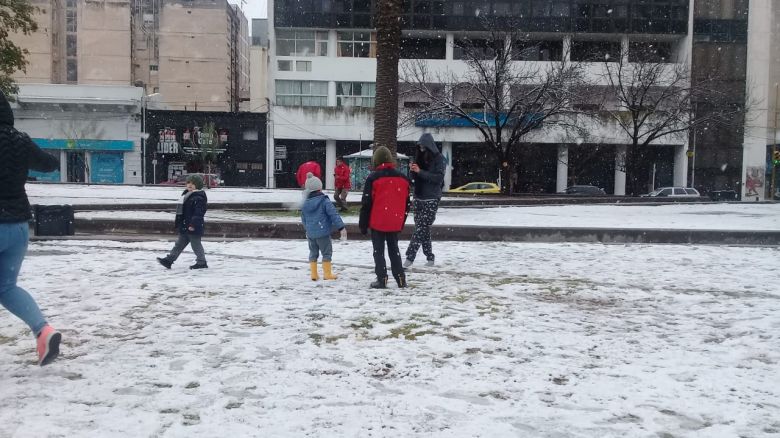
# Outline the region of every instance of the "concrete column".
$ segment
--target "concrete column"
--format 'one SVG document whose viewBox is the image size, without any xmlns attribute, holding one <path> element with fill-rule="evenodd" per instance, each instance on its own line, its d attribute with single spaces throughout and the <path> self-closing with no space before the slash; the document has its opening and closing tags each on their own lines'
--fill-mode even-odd
<svg viewBox="0 0 780 438">
<path fill-rule="evenodd" d="M 328 30 L 328 44 L 327 57 L 332 58 L 337 57 L 337 47 L 338 42 L 337 35 L 337 30 Z"/>
<path fill-rule="evenodd" d="M 337 87 L 336 86 L 336 82 L 334 81 L 329 81 L 328 84 L 328 106 L 331 107 L 335 107 L 337 103 L 336 92 Z"/>
<path fill-rule="evenodd" d="M 558 146 L 558 153 L 556 187 L 556 192 L 560 193 L 565 191 L 568 185 L 568 171 L 569 149 L 568 145 L 562 144 Z"/>
<path fill-rule="evenodd" d="M 446 35 L 445 58 L 447 60 L 453 60 L 454 54 L 454 41 L 455 43 L 454 34 L 452 33 L 447 33 Z"/>
<path fill-rule="evenodd" d="M 329 190 L 333 190 L 335 187 L 335 178 L 334 174 L 337 148 L 336 147 L 336 140 L 326 140 L 326 148 L 325 177 L 325 189 Z"/>
<path fill-rule="evenodd" d="M 687 153 L 688 147 L 686 145 L 675 146 L 674 166 L 673 175 L 674 186 L 686 187 L 688 179 L 688 160 Z"/>
<path fill-rule="evenodd" d="M 630 45 L 629 42 L 629 38 L 626 34 L 621 37 L 621 56 L 623 57 L 622 61 L 624 65 L 628 64 L 629 60 L 629 49 Z"/>
<path fill-rule="evenodd" d="M 446 164 L 444 180 L 444 191 L 448 190 L 451 186 L 452 178 L 452 167 L 453 159 L 452 146 L 452 142 L 446 141 L 442 143 L 442 153 L 445 158 Z"/>
<path fill-rule="evenodd" d="M 615 162 L 614 185 L 614 195 L 619 196 L 624 196 L 626 193 L 626 161 L 627 145 L 616 145 Z"/>
<path fill-rule="evenodd" d="M 271 119 L 271 112 L 267 113 L 268 119 L 267 139 L 266 156 L 266 188 L 275 188 L 275 160 L 274 156 L 275 144 L 275 140 L 273 136 L 273 122 Z"/>
<path fill-rule="evenodd" d="M 60 153 L 60 174 L 61 182 L 68 182 L 67 179 L 67 152 L 66 150 L 62 150 L 58 153 Z"/>
<path fill-rule="evenodd" d="M 571 45 L 572 39 L 571 35 L 565 35 L 563 38 L 562 46 L 563 52 L 563 61 L 568 63 L 571 59 Z"/>
</svg>

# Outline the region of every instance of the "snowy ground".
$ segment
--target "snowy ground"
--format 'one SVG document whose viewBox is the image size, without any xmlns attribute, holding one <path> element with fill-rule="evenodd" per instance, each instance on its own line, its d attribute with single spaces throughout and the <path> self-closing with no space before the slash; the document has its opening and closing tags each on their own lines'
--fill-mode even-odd
<svg viewBox="0 0 780 438">
<path fill-rule="evenodd" d="M 334 264 L 340 279 L 325 283 L 308 280 L 305 241 L 267 240 L 206 244 L 211 270 L 188 272 L 193 255 L 188 250 L 170 272 L 153 262 L 171 242 L 129 243 L 82 241 L 32 243 L 20 282 L 36 296 L 53 322 L 64 334 L 63 358 L 45 369 L 34 365 L 33 341 L 19 321 L 0 311 L 0 437 L 223 436 L 292 437 L 635 437 L 760 437 L 780 434 L 780 338 L 780 298 L 775 271 L 780 249 L 706 246 L 563 244 L 435 243 L 440 266 L 409 271 L 409 289 L 371 290 L 370 243 L 359 241 L 335 243 Z"/>
<path fill-rule="evenodd" d="M 574 205 L 475 208 L 440 208 L 437 214 L 436 225 L 469 225 L 535 227 L 608 228 L 706 229 L 723 230 L 780 230 L 780 204 L 675 204 L 654 206 L 640 205 Z M 254 212 L 226 211 L 212 210 L 207 213 L 207 223 L 229 221 L 256 222 L 299 222 L 300 218 L 294 215 L 272 215 Z M 175 211 L 96 211 L 75 213 L 78 218 L 145 219 L 174 220 Z M 358 223 L 357 208 L 353 208 L 352 214 L 344 215 L 343 219 L 348 223 Z M 410 216 L 409 223 L 414 223 Z"/>
</svg>

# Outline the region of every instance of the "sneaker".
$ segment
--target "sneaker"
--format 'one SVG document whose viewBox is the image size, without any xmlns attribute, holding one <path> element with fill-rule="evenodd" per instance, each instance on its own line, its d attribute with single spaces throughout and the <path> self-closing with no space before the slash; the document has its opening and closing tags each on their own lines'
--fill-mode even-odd
<svg viewBox="0 0 780 438">
<path fill-rule="evenodd" d="M 61 334 L 47 324 L 40 332 L 37 339 L 37 351 L 39 359 L 39 365 L 42 366 L 46 365 L 54 361 L 59 354 L 59 345 L 61 341 Z"/>
<path fill-rule="evenodd" d="M 208 267 L 207 263 L 201 263 L 197 262 L 196 264 L 190 266 L 189 268 L 192 269 L 204 269 L 208 268 Z"/>
<path fill-rule="evenodd" d="M 407 258 L 408 259 L 405 259 L 403 263 L 403 267 L 406 268 L 410 267 L 413 263 L 413 260 L 411 260 Z"/>
<path fill-rule="evenodd" d="M 161 265 L 170 270 L 173 262 L 170 259 L 158 257 L 157 260 Z"/>
<path fill-rule="evenodd" d="M 425 266 L 431 267 L 434 266 L 434 259 L 430 259 L 426 262 Z"/>
</svg>

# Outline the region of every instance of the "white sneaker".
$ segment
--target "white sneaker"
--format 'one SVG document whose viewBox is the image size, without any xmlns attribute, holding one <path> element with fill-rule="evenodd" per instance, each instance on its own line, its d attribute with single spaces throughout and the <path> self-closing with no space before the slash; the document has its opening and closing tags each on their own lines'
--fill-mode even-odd
<svg viewBox="0 0 780 438">
<path fill-rule="evenodd" d="M 405 259 L 403 263 L 403 267 L 406 268 L 410 267 L 413 263 L 413 261 L 408 259 Z"/>
<path fill-rule="evenodd" d="M 434 260 L 429 260 L 426 262 L 426 266 L 431 267 L 435 265 Z"/>
</svg>

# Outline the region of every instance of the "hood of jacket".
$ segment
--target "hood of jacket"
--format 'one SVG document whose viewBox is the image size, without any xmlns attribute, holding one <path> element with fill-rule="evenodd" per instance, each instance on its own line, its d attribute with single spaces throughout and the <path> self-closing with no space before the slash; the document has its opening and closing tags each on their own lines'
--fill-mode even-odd
<svg viewBox="0 0 780 438">
<path fill-rule="evenodd" d="M 327 200 L 326 195 L 321 191 L 317 191 L 315 192 L 311 192 L 307 197 L 302 207 L 302 210 L 307 213 L 313 213 L 318 209 L 320 204 L 323 200 Z M 325 199 L 322 198 L 325 197 Z"/>
<path fill-rule="evenodd" d="M 12 110 L 8 101 L 2 91 L 0 91 L 0 125 L 14 126 L 14 119 Z"/>
<path fill-rule="evenodd" d="M 437 146 L 431 133 L 425 133 L 421 135 L 418 141 L 418 144 L 423 145 L 424 148 L 432 153 L 434 156 L 440 154 L 438 147 Z"/>
</svg>

